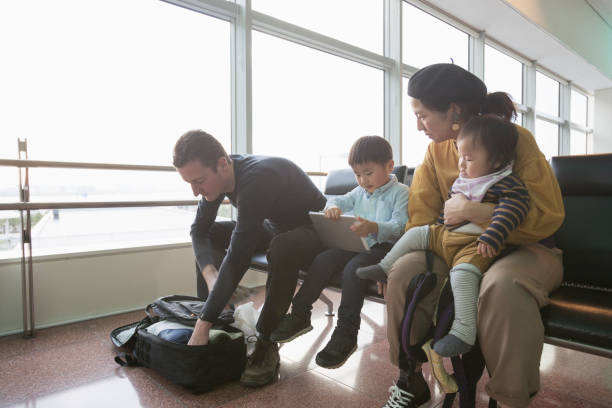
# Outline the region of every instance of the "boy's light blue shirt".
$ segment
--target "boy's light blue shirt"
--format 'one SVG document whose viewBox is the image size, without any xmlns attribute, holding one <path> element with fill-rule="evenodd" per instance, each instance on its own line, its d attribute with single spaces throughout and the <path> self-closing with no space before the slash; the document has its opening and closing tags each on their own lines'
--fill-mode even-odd
<svg viewBox="0 0 612 408">
<path fill-rule="evenodd" d="M 343 214 L 351 214 L 378 223 L 378 235 L 370 234 L 365 238 L 370 246 L 383 242 L 395 243 L 405 231 L 405 226 L 408 220 L 407 208 L 408 198 L 408 186 L 398 182 L 396 175 L 391 175 L 387 183 L 370 193 L 360 186 L 341 196 L 330 198 L 327 203 L 325 209 L 335 206 L 339 208 Z"/>
</svg>

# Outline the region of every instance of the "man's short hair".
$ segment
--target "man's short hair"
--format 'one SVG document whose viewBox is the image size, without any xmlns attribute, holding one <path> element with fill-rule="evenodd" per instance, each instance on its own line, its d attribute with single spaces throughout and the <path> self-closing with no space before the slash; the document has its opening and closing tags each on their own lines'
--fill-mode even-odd
<svg viewBox="0 0 612 408">
<path fill-rule="evenodd" d="M 180 168 L 186 165 L 189 161 L 198 160 L 205 167 L 210 168 L 216 172 L 218 159 L 224 156 L 230 164 L 231 160 L 220 142 L 211 135 L 201 130 L 191 130 L 180 137 L 175 144 L 173 154 L 173 164 L 176 168 Z"/>
<path fill-rule="evenodd" d="M 350 166 L 371 162 L 384 165 L 393 159 L 393 155 L 392 148 L 389 142 L 382 137 L 378 136 L 363 136 L 356 140 L 350 149 L 348 161 Z"/>
</svg>

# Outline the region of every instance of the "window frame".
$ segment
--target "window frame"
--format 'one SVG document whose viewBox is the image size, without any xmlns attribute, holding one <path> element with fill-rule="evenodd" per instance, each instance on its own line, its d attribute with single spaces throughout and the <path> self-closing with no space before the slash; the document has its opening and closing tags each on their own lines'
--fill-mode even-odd
<svg viewBox="0 0 612 408">
<path fill-rule="evenodd" d="M 393 146 L 395 163 L 402 163 L 403 128 L 409 107 L 402 106 L 403 86 L 403 78 L 410 78 L 418 69 L 402 62 L 402 5 L 404 1 L 467 34 L 469 39 L 468 56 L 469 70 L 484 81 L 484 50 L 485 44 L 523 63 L 523 103 L 515 105 L 521 114 L 523 126 L 535 134 L 535 118 L 560 124 L 559 154 L 569 154 L 571 128 L 587 133 L 587 154 L 591 151 L 593 103 L 593 94 L 580 89 L 544 67 L 513 50 L 481 31 L 429 3 L 419 0 L 383 0 L 384 36 L 383 54 L 379 54 L 253 10 L 250 0 L 161 0 L 167 3 L 226 21 L 230 23 L 231 89 L 231 134 L 232 153 L 252 153 L 252 109 L 251 32 L 255 30 L 365 65 L 380 69 L 384 72 L 384 136 Z M 536 111 L 535 78 L 536 70 L 560 82 L 560 116 L 549 115 Z M 588 97 L 587 114 L 587 127 L 570 121 L 570 98 L 572 88 Z M 111 250 L 120 252 L 126 249 Z"/>
</svg>

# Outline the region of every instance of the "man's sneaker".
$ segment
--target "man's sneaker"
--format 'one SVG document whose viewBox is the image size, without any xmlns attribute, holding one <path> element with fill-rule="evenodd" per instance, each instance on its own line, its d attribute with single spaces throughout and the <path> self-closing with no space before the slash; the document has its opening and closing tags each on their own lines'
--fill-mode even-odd
<svg viewBox="0 0 612 408">
<path fill-rule="evenodd" d="M 259 387 L 267 384 L 273 380 L 276 376 L 280 360 L 278 349 L 278 344 L 275 342 L 258 338 L 256 342 L 254 351 L 249 357 L 246 367 L 241 377 L 240 381 L 243 385 L 251 387 Z"/>
<path fill-rule="evenodd" d="M 424 407 L 431 399 L 429 388 L 421 373 L 415 373 L 410 376 L 410 384 L 404 388 L 397 385 L 394 385 L 389 388 L 390 396 L 387 402 L 382 408 L 415 408 Z"/>
<path fill-rule="evenodd" d="M 326 368 L 337 368 L 343 365 L 350 356 L 357 348 L 357 336 L 348 336 L 335 329 L 330 340 L 324 348 L 316 356 L 316 363 L 320 366 Z"/>
<path fill-rule="evenodd" d="M 271 334 L 270 339 L 273 341 L 282 343 L 290 341 L 312 330 L 313 328 L 309 319 L 304 319 L 297 317 L 292 314 L 286 314 L 281 320 L 278 326 Z"/>
</svg>

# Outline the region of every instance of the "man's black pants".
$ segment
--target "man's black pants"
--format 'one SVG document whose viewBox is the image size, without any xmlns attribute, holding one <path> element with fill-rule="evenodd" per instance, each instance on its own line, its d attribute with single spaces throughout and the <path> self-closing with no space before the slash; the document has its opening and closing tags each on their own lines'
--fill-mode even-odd
<svg viewBox="0 0 612 408">
<path fill-rule="evenodd" d="M 262 251 L 267 250 L 268 272 L 265 301 L 256 328 L 262 337 L 267 340 L 270 334 L 276 327 L 289 308 L 297 283 L 299 270 L 308 267 L 316 255 L 323 249 L 317 234 L 310 224 L 300 226 L 292 230 L 275 234 L 265 220 L 261 230 L 261 235 L 255 251 Z M 226 221 L 224 222 L 215 222 L 211 228 L 211 239 L 215 254 L 215 268 L 219 268 L 225 255 L 225 251 L 230 242 L 235 222 Z M 206 298 L 208 294 L 208 289 L 201 273 L 201 268 L 196 267 L 198 297 Z M 243 275 L 247 271 L 235 271 Z M 242 276 L 232 280 L 236 282 L 240 280 Z"/>
</svg>

